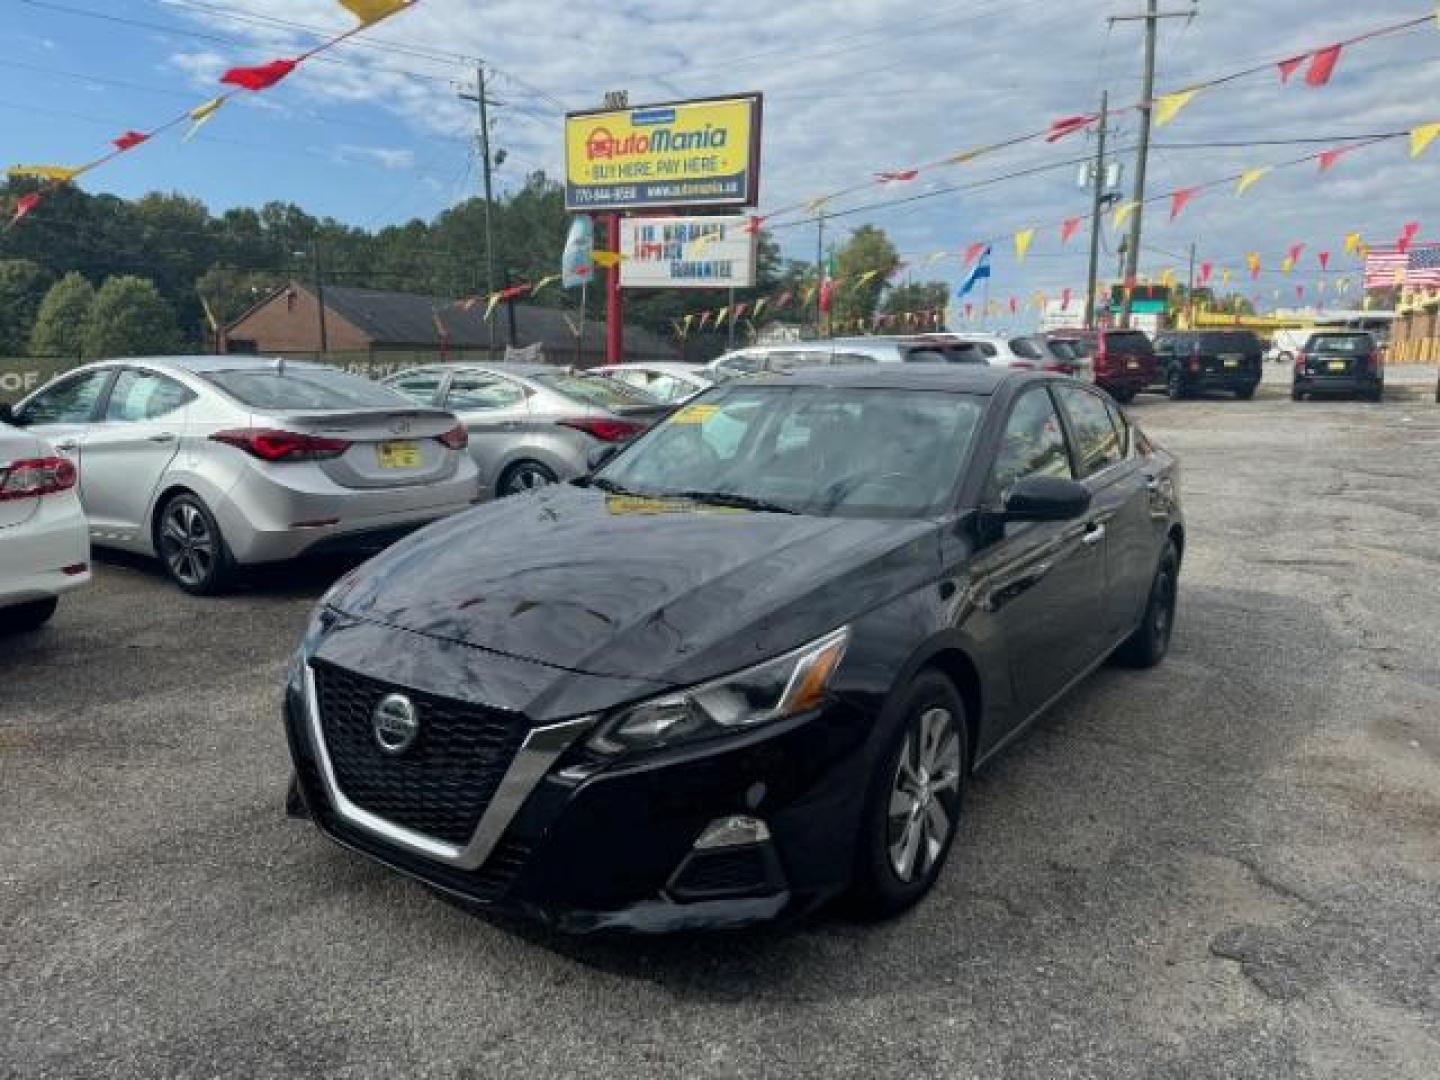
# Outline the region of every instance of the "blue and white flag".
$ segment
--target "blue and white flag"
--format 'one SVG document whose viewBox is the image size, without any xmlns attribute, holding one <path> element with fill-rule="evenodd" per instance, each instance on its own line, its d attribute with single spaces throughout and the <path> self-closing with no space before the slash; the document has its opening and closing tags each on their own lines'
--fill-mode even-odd
<svg viewBox="0 0 1440 1080">
<path fill-rule="evenodd" d="M 957 291 L 957 297 L 963 299 L 972 291 L 979 281 L 991 279 L 991 248 L 987 246 L 961 284 Z"/>
<path fill-rule="evenodd" d="M 573 288 L 589 282 L 594 276 L 593 258 L 594 242 L 593 220 L 584 214 L 572 218 L 562 257 L 562 288 Z"/>
</svg>

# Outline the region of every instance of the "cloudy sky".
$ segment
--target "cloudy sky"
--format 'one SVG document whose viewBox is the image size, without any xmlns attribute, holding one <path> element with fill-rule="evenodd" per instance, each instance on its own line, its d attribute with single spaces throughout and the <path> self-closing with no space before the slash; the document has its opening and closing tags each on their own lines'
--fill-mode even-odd
<svg viewBox="0 0 1440 1080">
<path fill-rule="evenodd" d="M 605 90 L 628 89 L 632 102 L 760 90 L 766 98 L 762 208 L 794 203 L 896 169 L 1047 126 L 1056 117 L 1093 110 L 1103 89 L 1125 105 L 1140 97 L 1141 28 L 1106 17 L 1140 10 L 1142 0 L 863 0 L 701 3 L 683 0 L 422 0 L 414 8 L 217 117 L 193 143 L 160 139 L 81 181 L 87 189 L 131 196 L 159 188 L 196 195 L 215 209 L 284 199 L 365 227 L 429 216 L 477 190 L 473 108 L 456 97 L 479 56 L 494 68 L 495 139 L 510 155 L 498 176 L 506 187 L 534 168 L 560 173 L 562 111 L 595 105 Z M 223 68 L 293 54 L 316 39 L 300 26 L 334 30 L 352 21 L 332 0 L 2 0 L 10 45 L 0 65 L 4 157 L 13 160 L 73 163 L 95 155 L 119 130 L 152 126 L 210 95 Z M 1158 135 L 1149 188 L 1153 194 L 1316 152 L 1347 138 L 1399 131 L 1440 118 L 1440 28 L 1434 23 L 1347 48 L 1330 86 L 1282 85 L 1274 70 L 1203 93 Z M 1228 189 L 1205 192 L 1172 224 L 1166 206 L 1150 206 L 1142 271 L 1178 270 L 1192 241 L 1201 260 L 1243 271 L 1245 252 L 1258 249 L 1272 269 L 1293 243 L 1308 244 L 1301 270 L 1288 279 L 1269 269 L 1254 288 L 1270 307 L 1275 289 L 1318 288 L 1314 251 L 1339 251 L 1346 231 L 1387 242 L 1411 219 L 1440 239 L 1440 145 L 1413 162 L 1403 139 L 1355 151 L 1322 177 L 1314 164 L 1274 171 L 1240 200 Z M 881 225 L 926 277 L 960 278 L 958 257 L 924 266 L 928 255 L 1036 225 L 1030 258 L 1017 266 L 1008 241 L 996 246 L 994 296 L 1083 287 L 1083 235 L 1062 249 L 1057 222 L 1089 209 L 1070 160 L 1094 151 L 1085 134 L 1050 145 L 1032 144 L 834 203 L 836 211 L 923 194 L 911 203 L 863 208 L 832 223 L 831 236 L 865 222 Z M 1304 51 L 1434 10 L 1432 0 L 1198 0 L 1198 17 L 1165 21 L 1158 48 L 1159 92 Z M 777 231 L 791 255 L 814 257 L 815 226 L 803 223 Z M 1134 114 L 1124 114 L 1111 136 L 1122 151 L 1134 146 Z M 1043 165 L 1052 170 L 980 187 L 975 183 Z M 1191 0 L 1163 0 L 1162 10 L 1185 10 Z M 1134 162 L 1123 152 L 1128 190 Z"/>
</svg>

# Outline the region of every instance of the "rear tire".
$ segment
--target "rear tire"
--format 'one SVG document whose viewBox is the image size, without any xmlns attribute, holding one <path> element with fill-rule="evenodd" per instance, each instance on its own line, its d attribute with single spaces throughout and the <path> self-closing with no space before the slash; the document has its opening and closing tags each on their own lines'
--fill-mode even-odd
<svg viewBox="0 0 1440 1080">
<path fill-rule="evenodd" d="M 1178 594 L 1179 556 L 1173 541 L 1167 541 L 1149 596 L 1141 624 L 1129 638 L 1116 650 L 1115 659 L 1124 666 L 1140 669 L 1150 668 L 1159 664 L 1168 651 L 1175 621 Z"/>
<path fill-rule="evenodd" d="M 963 701 L 950 680 L 935 670 L 922 671 L 903 693 L 898 706 L 899 724 L 878 763 L 868 791 L 858 842 L 856 877 L 851 896 L 861 915 L 871 918 L 892 918 L 914 905 L 929 892 L 942 871 L 957 832 L 970 765 L 967 718 Z"/>
<path fill-rule="evenodd" d="M 1304 394 L 1301 390 L 1292 388 L 1291 395 L 1291 400 L 1297 402 L 1304 401 Z"/>
<path fill-rule="evenodd" d="M 1178 401 L 1190 396 L 1182 376 L 1178 370 L 1172 369 L 1166 376 L 1166 393 L 1170 400 Z"/>
<path fill-rule="evenodd" d="M 1138 390 L 1132 389 L 1114 389 L 1109 391 L 1111 397 L 1118 403 L 1122 405 L 1127 405 L 1134 401 L 1138 393 Z"/>
<path fill-rule="evenodd" d="M 1384 391 L 1382 386 L 1367 391 L 1364 395 L 1365 400 L 1374 403 L 1379 403 L 1383 401 Z"/>
<path fill-rule="evenodd" d="M 180 492 L 167 501 L 157 517 L 155 529 L 155 547 L 166 573 L 179 588 L 193 595 L 216 595 L 226 590 L 233 581 L 235 565 L 217 522 L 199 497 L 189 492 Z"/>
<path fill-rule="evenodd" d="M 1235 395 L 1238 400 L 1244 401 L 1248 401 L 1253 399 L 1256 393 L 1257 387 L 1253 385 L 1235 391 Z"/>
<path fill-rule="evenodd" d="M 552 469 L 540 462 L 526 459 L 512 464 L 502 473 L 497 484 L 497 496 L 505 497 L 552 485 L 558 482 L 558 477 Z"/>
<path fill-rule="evenodd" d="M 31 632 L 40 628 L 54 615 L 58 605 L 58 598 L 51 597 L 45 599 L 27 602 L 0 610 L 0 632 L 13 633 Z"/>
</svg>

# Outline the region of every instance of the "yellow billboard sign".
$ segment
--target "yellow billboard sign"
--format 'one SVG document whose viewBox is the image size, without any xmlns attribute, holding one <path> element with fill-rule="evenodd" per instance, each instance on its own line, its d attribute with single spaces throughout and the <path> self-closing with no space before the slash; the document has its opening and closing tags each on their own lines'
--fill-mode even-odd
<svg viewBox="0 0 1440 1080">
<path fill-rule="evenodd" d="M 697 206 L 730 207 L 758 205 L 762 100 L 759 94 L 645 106 L 640 108 L 576 113 L 566 116 L 566 208 L 576 212 Z"/>
</svg>

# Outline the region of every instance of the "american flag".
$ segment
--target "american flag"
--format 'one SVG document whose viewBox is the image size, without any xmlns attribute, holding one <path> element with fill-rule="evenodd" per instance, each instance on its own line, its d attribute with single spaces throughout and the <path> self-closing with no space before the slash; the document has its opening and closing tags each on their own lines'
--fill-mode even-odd
<svg viewBox="0 0 1440 1080">
<path fill-rule="evenodd" d="M 1364 285 L 1366 289 L 1401 287 L 1440 287 L 1440 244 L 1414 245 L 1406 252 L 1396 248 L 1372 250 L 1366 255 Z"/>
</svg>

